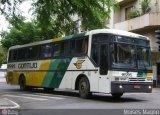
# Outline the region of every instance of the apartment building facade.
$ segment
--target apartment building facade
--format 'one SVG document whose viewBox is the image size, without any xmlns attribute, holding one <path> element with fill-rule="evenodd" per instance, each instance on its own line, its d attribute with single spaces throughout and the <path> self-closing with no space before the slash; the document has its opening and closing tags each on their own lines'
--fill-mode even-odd
<svg viewBox="0 0 160 115">
<path fill-rule="evenodd" d="M 119 3 L 120 8 L 116 11 L 113 11 L 111 14 L 111 20 L 110 18 L 109 23 L 107 26 L 114 29 L 118 29 L 132 32 L 147 36 L 148 37 L 150 38 L 150 42 L 152 54 L 152 61 L 154 76 L 154 81 L 158 84 L 160 85 L 160 75 L 157 75 L 157 68 L 160 68 L 160 67 L 157 67 L 157 63 L 160 63 L 160 55 L 159 50 L 158 52 L 159 47 L 157 43 L 156 44 L 157 40 L 155 37 L 155 30 L 160 29 L 160 0 L 117 0 Z"/>
</svg>

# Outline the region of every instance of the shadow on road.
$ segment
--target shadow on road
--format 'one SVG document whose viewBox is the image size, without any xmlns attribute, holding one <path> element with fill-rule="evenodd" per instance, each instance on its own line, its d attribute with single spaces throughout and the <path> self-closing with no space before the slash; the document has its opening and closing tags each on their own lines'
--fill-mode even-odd
<svg viewBox="0 0 160 115">
<path fill-rule="evenodd" d="M 11 93 L 17 93 L 15 94 L 21 93 L 25 93 L 23 92 L 30 93 L 41 93 L 53 95 L 59 95 L 66 96 L 75 97 L 79 97 L 80 100 L 81 98 L 79 96 L 78 91 L 72 91 L 64 90 L 60 90 L 58 89 L 53 91 L 47 92 L 44 91 L 43 88 L 35 88 L 29 91 L 20 91 L 18 86 L 16 86 L 14 87 L 9 85 L 3 84 L 3 88 L 1 83 L 0 87 L 0 91 L 3 92 L 2 94 L 9 92 L 9 93 L 13 92 Z M 108 102 L 114 103 L 118 103 L 133 102 L 142 102 L 147 100 L 141 99 L 137 99 L 134 94 L 133 97 L 129 97 L 125 96 L 125 95 L 120 98 L 121 99 L 116 99 L 111 96 L 112 95 L 107 94 L 97 93 L 93 93 L 91 97 L 88 99 L 87 100 Z M 141 95 L 140 93 L 139 95 Z"/>
<path fill-rule="evenodd" d="M 140 102 L 147 101 L 142 99 L 136 99 L 134 96 L 133 98 L 131 97 L 122 96 L 120 99 L 116 99 L 112 97 L 112 96 L 108 94 L 94 93 L 93 93 L 91 97 L 88 99 L 87 100 L 101 101 L 105 102 L 118 103 L 133 102 Z M 34 92 L 39 93 L 43 93 L 53 95 L 51 94 L 58 95 L 66 96 L 75 97 L 79 97 L 80 99 L 78 91 L 71 92 L 65 91 L 57 91 L 57 90 L 49 92 L 44 92 L 44 90 L 40 89 L 34 89 L 31 91 L 30 92 L 34 93 L 32 92 L 36 93 Z"/>
</svg>

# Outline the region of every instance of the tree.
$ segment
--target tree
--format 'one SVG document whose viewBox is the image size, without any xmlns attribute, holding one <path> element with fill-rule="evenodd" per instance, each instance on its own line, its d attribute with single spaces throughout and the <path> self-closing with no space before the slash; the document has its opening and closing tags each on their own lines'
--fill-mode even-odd
<svg viewBox="0 0 160 115">
<path fill-rule="evenodd" d="M 114 0 L 39 0 L 35 3 L 33 3 L 34 8 L 35 10 L 35 14 L 37 14 L 37 18 L 42 25 L 42 29 L 45 30 L 45 28 L 49 25 L 54 25 L 58 32 L 63 32 L 69 34 L 70 34 L 70 28 L 72 28 L 75 26 L 72 17 L 76 15 L 81 19 L 82 23 L 82 27 L 84 30 L 88 30 L 100 28 L 104 28 L 105 26 L 104 21 L 109 18 L 111 10 L 116 4 L 115 5 L 116 1 Z"/>
<path fill-rule="evenodd" d="M 78 15 L 82 22 L 82 28 L 85 30 L 89 30 L 99 28 L 104 28 L 105 26 L 104 22 L 105 22 L 106 19 L 108 19 L 112 8 L 116 6 L 117 6 L 116 1 L 117 0 L 35 0 L 37 1 L 33 0 L 32 9 L 33 9 L 41 28 L 44 35 L 48 35 L 48 31 L 49 29 L 53 29 L 56 34 L 71 34 L 72 32 L 71 30 L 75 27 L 75 23 L 72 18 L 74 16 Z M 21 3 L 24 0 L 14 0 L 13 4 L 11 5 L 11 2 L 9 2 L 13 0 L 1 0 L 4 1 L 0 3 L 3 5 L 8 4 L 9 6 L 15 6 L 12 8 L 13 7 L 8 7 L 14 9 L 12 15 L 15 16 L 16 13 L 14 11 L 18 11 L 16 9 L 17 4 Z M 2 9 L 1 12 L 3 12 Z"/>
<path fill-rule="evenodd" d="M 1 32 L 4 33 L 0 35 L 3 35 L 2 38 L 1 42 L 3 47 L 7 49 L 12 46 L 15 45 L 20 45 L 33 42 L 36 41 L 42 40 L 45 39 L 50 39 L 54 36 L 55 36 L 53 31 L 52 29 L 48 29 L 47 34 L 43 35 L 43 33 L 38 23 L 36 23 L 36 21 L 29 22 L 25 22 L 25 18 L 21 16 L 17 17 L 14 17 L 10 19 L 9 20 L 10 25 L 11 23 L 10 31 L 8 32 Z"/>
<path fill-rule="evenodd" d="M 6 15 L 4 16 L 7 18 L 9 18 L 11 16 L 16 16 L 17 15 L 18 16 L 20 14 L 19 5 L 23 2 L 27 0 L 0 0 L 0 14 Z"/>
<path fill-rule="evenodd" d="M 7 62 L 7 50 L 3 48 L 0 46 L 0 68 L 1 66 L 1 65 Z"/>
</svg>

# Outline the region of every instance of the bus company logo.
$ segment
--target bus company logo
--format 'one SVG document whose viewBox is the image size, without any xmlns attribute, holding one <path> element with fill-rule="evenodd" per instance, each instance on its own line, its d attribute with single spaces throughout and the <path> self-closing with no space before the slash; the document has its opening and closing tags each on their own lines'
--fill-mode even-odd
<svg viewBox="0 0 160 115">
<path fill-rule="evenodd" d="M 77 69 L 81 69 L 82 67 L 82 63 L 86 60 L 77 60 L 76 63 L 73 64 L 75 65 Z"/>
</svg>

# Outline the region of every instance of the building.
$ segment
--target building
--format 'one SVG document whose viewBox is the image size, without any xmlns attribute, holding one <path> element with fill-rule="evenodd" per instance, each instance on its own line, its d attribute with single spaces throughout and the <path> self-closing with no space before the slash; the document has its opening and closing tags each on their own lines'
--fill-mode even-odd
<svg viewBox="0 0 160 115">
<path fill-rule="evenodd" d="M 109 22 L 108 25 L 110 28 L 123 30 L 132 32 L 147 36 L 148 37 L 150 38 L 150 42 L 152 54 L 152 61 L 154 77 L 154 79 L 157 82 L 159 78 L 159 82 L 160 80 L 160 76 L 157 75 L 157 63 L 160 62 L 160 54 L 158 50 L 159 48 L 157 42 L 156 44 L 157 40 L 155 37 L 155 31 L 156 29 L 160 29 L 160 0 L 116 0 L 118 1 L 120 6 L 119 10 L 111 12 L 111 19 L 107 22 Z M 157 83 L 160 84 L 160 82 Z"/>
</svg>

